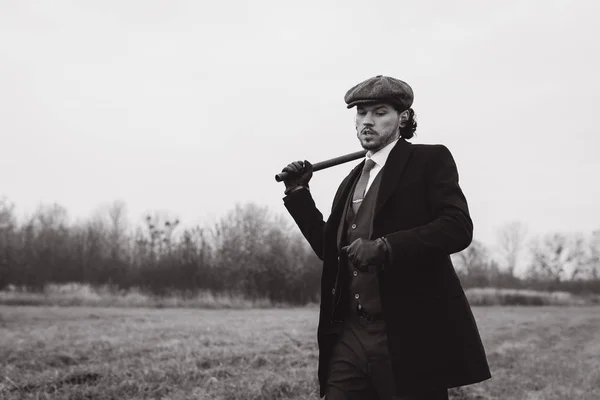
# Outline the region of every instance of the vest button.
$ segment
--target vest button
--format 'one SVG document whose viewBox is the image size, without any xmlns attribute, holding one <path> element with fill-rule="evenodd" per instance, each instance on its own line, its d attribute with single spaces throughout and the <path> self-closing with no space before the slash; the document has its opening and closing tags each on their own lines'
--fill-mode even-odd
<svg viewBox="0 0 600 400">
<path fill-rule="evenodd" d="M 355 271 L 353 271 L 353 275 L 355 278 L 358 274 L 358 273 L 355 269 Z"/>
<path fill-rule="evenodd" d="M 355 294 L 354 298 L 355 296 L 355 299 L 359 300 L 358 299 L 360 298 L 359 294 Z"/>
<path fill-rule="evenodd" d="M 335 295 L 335 288 L 332 288 L 332 295 Z"/>
<path fill-rule="evenodd" d="M 352 224 L 351 228 L 354 229 L 356 229 L 357 225 L 356 224 Z"/>
</svg>

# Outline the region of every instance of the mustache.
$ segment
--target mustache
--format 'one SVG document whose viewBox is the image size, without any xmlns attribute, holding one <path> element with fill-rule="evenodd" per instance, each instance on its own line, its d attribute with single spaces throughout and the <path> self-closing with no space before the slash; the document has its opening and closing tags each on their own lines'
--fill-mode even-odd
<svg viewBox="0 0 600 400">
<path fill-rule="evenodd" d="M 378 133 L 374 130 L 370 128 L 363 128 L 361 131 L 362 134 L 367 133 L 376 134 Z"/>
</svg>

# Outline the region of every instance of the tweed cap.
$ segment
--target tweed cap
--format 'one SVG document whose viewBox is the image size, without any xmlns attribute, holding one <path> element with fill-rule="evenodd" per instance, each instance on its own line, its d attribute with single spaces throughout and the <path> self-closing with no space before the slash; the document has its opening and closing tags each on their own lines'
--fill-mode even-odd
<svg viewBox="0 0 600 400">
<path fill-rule="evenodd" d="M 368 79 L 360 83 L 348 90 L 344 98 L 348 108 L 361 104 L 377 102 L 386 102 L 396 106 L 403 110 L 410 108 L 413 102 L 414 96 L 412 88 L 405 82 L 398 79 L 381 75 L 379 75 Z"/>
</svg>

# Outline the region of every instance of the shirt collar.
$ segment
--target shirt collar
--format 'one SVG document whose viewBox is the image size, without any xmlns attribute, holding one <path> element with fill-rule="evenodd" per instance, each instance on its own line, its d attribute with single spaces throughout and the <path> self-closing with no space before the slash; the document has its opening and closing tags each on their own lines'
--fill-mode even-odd
<svg viewBox="0 0 600 400">
<path fill-rule="evenodd" d="M 378 166 L 382 168 L 384 166 L 391 151 L 397 142 L 398 142 L 399 138 L 398 138 L 381 149 L 376 152 L 377 153 L 370 154 L 371 152 L 369 151 L 366 156 L 366 159 L 370 159 L 375 162 Z"/>
</svg>

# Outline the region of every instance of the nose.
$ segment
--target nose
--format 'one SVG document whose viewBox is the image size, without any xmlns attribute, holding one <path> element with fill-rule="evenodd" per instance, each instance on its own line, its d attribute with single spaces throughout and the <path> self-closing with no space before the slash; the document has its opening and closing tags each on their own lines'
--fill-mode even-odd
<svg viewBox="0 0 600 400">
<path fill-rule="evenodd" d="M 370 111 L 363 116 L 362 120 L 362 124 L 368 126 L 373 126 L 374 124 L 372 116 L 372 114 Z"/>
</svg>

